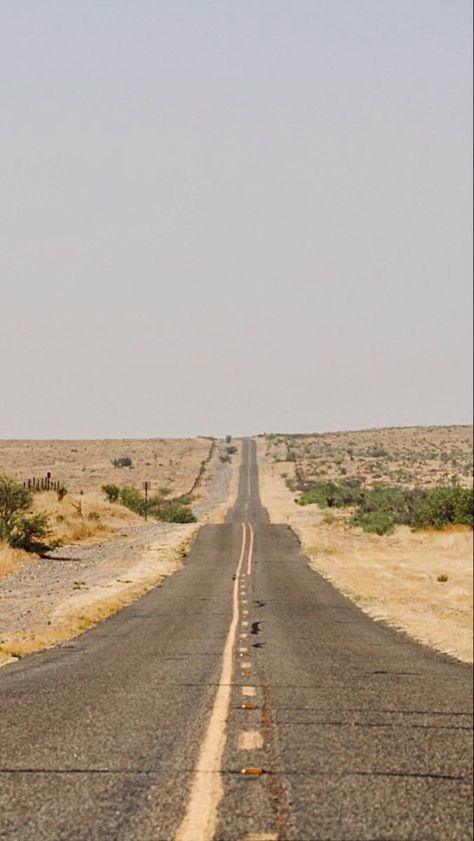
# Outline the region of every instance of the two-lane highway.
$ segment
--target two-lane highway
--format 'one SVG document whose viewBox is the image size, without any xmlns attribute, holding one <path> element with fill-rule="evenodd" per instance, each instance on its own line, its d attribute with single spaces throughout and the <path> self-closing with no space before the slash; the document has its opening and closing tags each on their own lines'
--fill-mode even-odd
<svg viewBox="0 0 474 841">
<path fill-rule="evenodd" d="M 27 841 L 39 839 L 116 841 L 272 841 L 463 841 L 470 838 L 471 699 L 471 667 L 435 653 L 365 615 L 309 568 L 294 534 L 286 525 L 271 525 L 259 499 L 255 444 L 245 441 L 238 500 L 225 524 L 203 527 L 181 570 L 146 596 L 73 642 L 0 669 L 0 838 Z"/>
</svg>

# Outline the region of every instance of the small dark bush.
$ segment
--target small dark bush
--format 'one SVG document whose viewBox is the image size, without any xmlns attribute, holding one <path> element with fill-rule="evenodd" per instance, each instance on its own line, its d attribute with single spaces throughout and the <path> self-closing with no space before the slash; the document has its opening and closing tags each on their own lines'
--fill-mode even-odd
<svg viewBox="0 0 474 841">
<path fill-rule="evenodd" d="M 126 467 L 131 468 L 132 466 L 132 462 L 131 458 L 127 457 L 120 457 L 120 458 L 112 460 L 112 463 L 114 467 L 118 468 L 122 468 Z"/>
<path fill-rule="evenodd" d="M 63 485 L 59 485 L 57 488 L 57 495 L 58 501 L 62 501 L 66 495 L 67 493 L 67 488 Z"/>
<path fill-rule="evenodd" d="M 105 495 L 107 500 L 112 503 L 118 501 L 120 494 L 120 488 L 115 484 L 106 484 L 102 486 L 102 490 Z"/>
</svg>

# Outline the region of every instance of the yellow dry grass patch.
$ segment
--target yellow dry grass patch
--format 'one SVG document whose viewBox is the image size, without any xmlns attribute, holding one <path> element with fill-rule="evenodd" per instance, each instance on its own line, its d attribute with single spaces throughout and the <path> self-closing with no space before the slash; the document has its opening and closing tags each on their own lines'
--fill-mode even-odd
<svg viewBox="0 0 474 841">
<path fill-rule="evenodd" d="M 143 518 L 121 505 L 108 503 L 99 491 L 90 491 L 81 495 L 67 495 L 63 500 L 59 501 L 55 492 L 46 492 L 33 495 L 33 509 L 35 513 L 48 514 L 51 536 L 52 540 L 58 540 L 63 544 L 76 543 L 85 541 L 92 542 L 101 541 L 118 533 L 126 534 L 130 527 L 143 525 Z"/>
<path fill-rule="evenodd" d="M 22 565 L 27 561 L 31 559 L 32 556 L 22 550 L 12 548 L 7 543 L 0 542 L 0 577 L 11 574 L 19 570 Z"/>
</svg>

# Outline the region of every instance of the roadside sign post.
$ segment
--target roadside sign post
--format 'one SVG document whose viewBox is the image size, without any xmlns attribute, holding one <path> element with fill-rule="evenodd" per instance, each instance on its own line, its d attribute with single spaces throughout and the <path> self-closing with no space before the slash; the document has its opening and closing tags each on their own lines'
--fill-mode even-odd
<svg viewBox="0 0 474 841">
<path fill-rule="evenodd" d="M 147 508 L 148 498 L 148 492 L 150 485 L 151 484 L 147 481 L 146 480 L 143 484 L 143 488 L 145 493 L 145 521 L 147 521 L 148 512 Z"/>
</svg>

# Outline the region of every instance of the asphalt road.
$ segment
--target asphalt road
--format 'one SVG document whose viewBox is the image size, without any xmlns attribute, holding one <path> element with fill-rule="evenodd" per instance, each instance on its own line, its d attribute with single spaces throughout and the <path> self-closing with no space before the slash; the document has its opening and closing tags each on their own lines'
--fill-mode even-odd
<svg viewBox="0 0 474 841">
<path fill-rule="evenodd" d="M 369 618 L 308 567 L 294 534 L 286 525 L 271 525 L 260 504 L 254 443 L 245 443 L 238 501 L 225 524 L 203 527 L 181 570 L 138 601 L 74 641 L 0 669 L 0 838 L 27 841 L 205 841 L 272 841 L 451 841 L 472 838 L 470 796 L 472 745 L 471 668 L 427 648 Z"/>
</svg>

